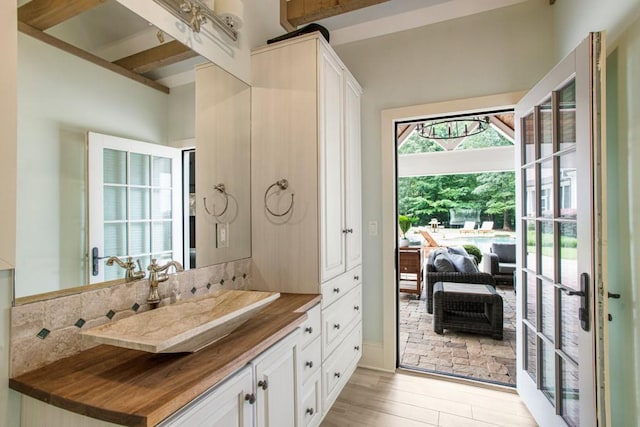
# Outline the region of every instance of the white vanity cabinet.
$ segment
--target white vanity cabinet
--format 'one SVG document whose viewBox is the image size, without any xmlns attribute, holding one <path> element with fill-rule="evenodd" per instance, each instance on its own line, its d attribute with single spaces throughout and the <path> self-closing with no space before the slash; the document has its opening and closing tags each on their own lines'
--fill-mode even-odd
<svg viewBox="0 0 640 427">
<path fill-rule="evenodd" d="M 362 259 L 360 103 L 361 88 L 329 45 L 320 34 L 316 33 L 288 40 L 257 49 L 252 54 L 252 233 L 253 289 L 300 293 L 321 293 L 321 376 L 310 372 L 303 386 L 303 401 L 320 398 L 324 416 L 353 371 L 361 355 L 360 344 L 352 345 L 354 340 L 361 342 Z M 301 425 L 317 422 L 304 417 L 309 406 L 301 404 Z M 289 185 L 286 189 L 273 184 L 284 178 Z M 332 375 L 339 371 L 327 388 L 328 368 Z M 345 358 L 345 366 L 333 366 L 338 358 Z M 322 396 L 311 396 L 316 387 L 322 391 Z"/>
<path fill-rule="evenodd" d="M 251 366 L 247 366 L 210 391 L 202 395 L 179 412 L 160 424 L 159 427 L 197 426 L 218 427 L 252 427 L 254 418 L 254 409 L 250 399 L 254 399 L 253 388 L 253 370 Z"/>
<path fill-rule="evenodd" d="M 159 427 L 199 426 L 240 427 L 250 426 L 259 427 L 294 427 L 296 423 L 296 394 L 298 390 L 296 356 L 300 342 L 300 332 L 298 329 L 257 357 L 247 366 L 221 384 L 201 396 L 191 404 L 159 425 Z"/>
</svg>

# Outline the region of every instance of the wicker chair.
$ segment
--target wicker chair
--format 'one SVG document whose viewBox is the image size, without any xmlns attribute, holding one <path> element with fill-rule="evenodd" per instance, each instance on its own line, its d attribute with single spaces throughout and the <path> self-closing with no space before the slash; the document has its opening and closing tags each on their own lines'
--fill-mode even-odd
<svg viewBox="0 0 640 427">
<path fill-rule="evenodd" d="M 453 272 L 438 272 L 433 264 L 433 251 L 429 257 L 426 264 L 426 271 L 425 276 L 427 292 L 426 299 L 427 312 L 431 314 L 433 313 L 433 290 L 436 282 L 456 282 L 461 283 L 484 284 L 493 286 L 495 289 L 495 282 L 493 277 L 491 274 L 479 272 L 475 273 Z"/>
</svg>

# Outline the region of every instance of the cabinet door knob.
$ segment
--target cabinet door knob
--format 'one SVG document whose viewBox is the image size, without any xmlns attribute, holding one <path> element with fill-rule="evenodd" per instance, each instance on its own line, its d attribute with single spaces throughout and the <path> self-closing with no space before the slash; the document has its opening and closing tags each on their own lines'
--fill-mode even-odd
<svg viewBox="0 0 640 427">
<path fill-rule="evenodd" d="M 252 394 L 246 394 L 245 397 L 245 401 L 247 401 L 251 404 L 254 404 L 256 400 L 255 394 L 251 393 Z"/>
<path fill-rule="evenodd" d="M 313 328 L 311 327 L 306 327 L 305 330 L 305 332 L 310 334 L 313 333 Z"/>
<path fill-rule="evenodd" d="M 334 377 L 339 378 L 340 378 L 341 374 L 339 372 L 335 372 L 334 375 Z"/>
<path fill-rule="evenodd" d="M 348 229 L 343 229 L 342 232 L 343 234 L 347 234 L 349 232 Z"/>
<path fill-rule="evenodd" d="M 335 293 L 339 293 L 340 292 L 340 288 L 333 288 L 333 292 Z"/>
<path fill-rule="evenodd" d="M 268 388 L 268 384 L 267 380 L 260 380 L 258 383 L 258 387 L 263 388 L 261 389 L 266 390 Z"/>
<path fill-rule="evenodd" d="M 307 367 L 312 368 L 313 366 L 313 362 L 311 361 L 307 361 L 305 364 Z"/>
<path fill-rule="evenodd" d="M 351 228 L 350 228 L 345 231 L 348 233 L 353 233 L 353 229 Z"/>
<path fill-rule="evenodd" d="M 313 408 L 307 408 L 306 411 L 307 414 L 312 415 L 313 415 L 315 411 L 314 410 Z"/>
<path fill-rule="evenodd" d="M 360 309 L 361 308 L 357 305 L 355 305 L 354 308 L 355 311 L 359 311 Z"/>
<path fill-rule="evenodd" d="M 360 346 L 354 346 L 354 350 L 357 351 L 361 350 L 360 349 Z"/>
<path fill-rule="evenodd" d="M 334 329 L 339 330 L 340 328 L 340 324 L 334 324 Z"/>
</svg>

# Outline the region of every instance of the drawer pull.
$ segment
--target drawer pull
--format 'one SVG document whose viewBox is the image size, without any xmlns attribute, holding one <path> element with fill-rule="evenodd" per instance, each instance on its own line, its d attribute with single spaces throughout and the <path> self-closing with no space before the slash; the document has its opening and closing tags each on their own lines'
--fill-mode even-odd
<svg viewBox="0 0 640 427">
<path fill-rule="evenodd" d="M 339 330 L 340 328 L 340 324 L 334 324 L 334 329 Z"/>
<path fill-rule="evenodd" d="M 339 372 L 335 372 L 334 375 L 334 377 L 339 378 L 340 378 L 341 374 Z"/>
<path fill-rule="evenodd" d="M 358 281 L 360 279 L 359 275 L 355 275 L 354 278 L 355 281 Z"/>
<path fill-rule="evenodd" d="M 306 366 L 310 368 L 314 367 L 313 366 L 313 362 L 312 361 L 308 361 L 305 363 L 305 367 Z"/>
<path fill-rule="evenodd" d="M 307 408 L 306 410 L 306 414 L 311 415 L 313 415 L 315 411 L 314 410 L 313 408 Z"/>
<path fill-rule="evenodd" d="M 360 346 L 354 346 L 354 350 L 357 351 L 361 350 L 360 349 Z"/>
<path fill-rule="evenodd" d="M 360 309 L 361 308 L 357 305 L 355 305 L 354 308 L 355 311 L 359 311 Z"/>
<path fill-rule="evenodd" d="M 268 384 L 267 380 L 260 380 L 258 383 L 258 387 L 263 388 L 261 389 L 266 390 L 268 388 Z"/>
<path fill-rule="evenodd" d="M 251 393 L 252 394 L 246 394 L 245 397 L 245 401 L 247 401 L 251 404 L 254 404 L 256 400 L 255 394 Z"/>
<path fill-rule="evenodd" d="M 306 327 L 305 330 L 306 333 L 312 334 L 313 332 L 313 328 L 311 327 Z"/>
<path fill-rule="evenodd" d="M 333 288 L 333 292 L 336 293 L 340 293 L 340 288 Z"/>
</svg>

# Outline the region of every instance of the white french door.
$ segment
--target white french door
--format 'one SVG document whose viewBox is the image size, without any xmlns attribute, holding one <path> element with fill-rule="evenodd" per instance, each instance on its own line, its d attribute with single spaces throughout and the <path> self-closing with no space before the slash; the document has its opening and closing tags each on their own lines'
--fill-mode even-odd
<svg viewBox="0 0 640 427">
<path fill-rule="evenodd" d="M 597 426 L 595 361 L 596 357 L 595 334 L 599 324 L 595 316 L 595 279 L 596 240 L 594 235 L 596 202 L 597 198 L 594 171 L 594 152 L 600 142 L 601 98 L 601 83 L 604 78 L 602 55 L 604 41 L 601 33 L 593 33 L 573 52 L 560 63 L 521 100 L 515 109 L 518 164 L 517 184 L 520 251 L 517 262 L 517 387 L 520 395 L 541 426 Z"/>
<path fill-rule="evenodd" d="M 170 260 L 183 262 L 182 231 L 183 226 L 181 149 L 90 132 L 88 136 L 89 260 L 89 283 L 97 283 L 124 277 L 125 271 L 117 265 L 106 266 L 106 258 L 116 256 L 124 260 L 130 256 L 135 261 L 139 260 L 142 269 L 146 269 L 152 258 L 157 258 L 159 263 Z"/>
</svg>

